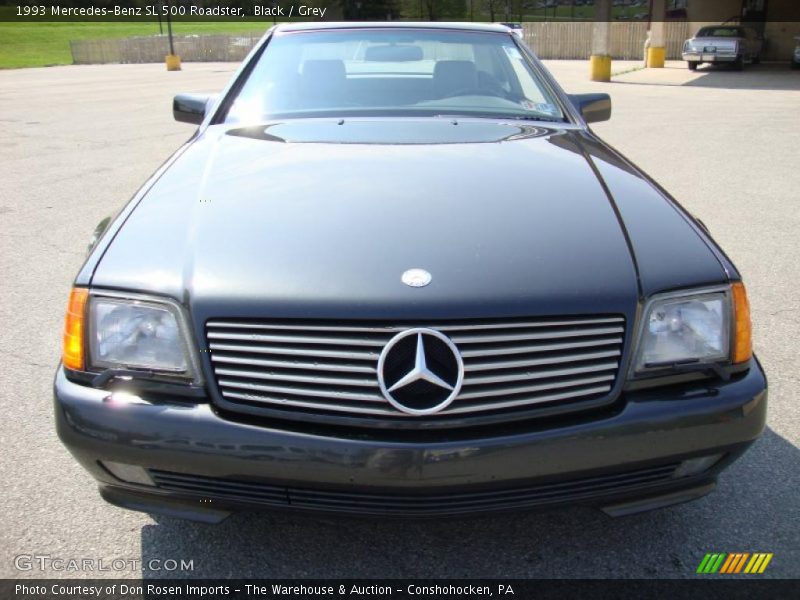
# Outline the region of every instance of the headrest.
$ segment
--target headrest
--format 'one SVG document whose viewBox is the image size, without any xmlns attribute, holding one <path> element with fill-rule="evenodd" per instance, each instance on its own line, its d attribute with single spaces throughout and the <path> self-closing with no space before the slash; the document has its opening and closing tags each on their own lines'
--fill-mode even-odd
<svg viewBox="0 0 800 600">
<path fill-rule="evenodd" d="M 393 44 L 389 45 L 384 45 L 368 47 L 365 52 L 364 61 L 381 62 L 400 62 L 419 61 L 423 59 L 423 51 L 420 46 L 412 45 L 400 45 Z"/>
<path fill-rule="evenodd" d="M 324 60 L 308 60 L 303 63 L 303 70 L 302 75 L 305 80 L 310 80 L 322 83 L 332 83 L 344 80 L 346 76 L 344 64 L 342 60 L 330 59 Z"/>
</svg>

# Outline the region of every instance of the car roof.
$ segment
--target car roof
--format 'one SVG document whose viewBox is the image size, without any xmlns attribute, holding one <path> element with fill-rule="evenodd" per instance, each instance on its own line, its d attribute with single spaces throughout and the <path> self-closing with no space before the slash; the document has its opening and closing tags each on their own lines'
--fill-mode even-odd
<svg viewBox="0 0 800 600">
<path fill-rule="evenodd" d="M 450 22 L 407 22 L 379 21 L 375 22 L 319 22 L 283 23 L 276 26 L 276 31 L 285 32 L 342 29 L 429 29 L 433 30 L 440 29 L 466 31 L 509 33 L 509 28 L 501 24 Z"/>
</svg>

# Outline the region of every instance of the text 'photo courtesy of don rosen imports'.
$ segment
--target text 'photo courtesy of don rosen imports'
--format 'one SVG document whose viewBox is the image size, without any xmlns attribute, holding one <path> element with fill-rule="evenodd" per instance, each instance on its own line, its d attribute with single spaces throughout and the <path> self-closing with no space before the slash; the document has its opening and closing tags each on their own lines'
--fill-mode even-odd
<svg viewBox="0 0 800 600">
<path fill-rule="evenodd" d="M 135 581 L 113 582 L 33 582 L 29 584 L 17 583 L 14 587 L 15 598 L 28 598 L 32 597 L 63 600 L 72 597 L 114 599 L 143 597 L 148 599 L 179 598 L 210 600 L 220 599 L 255 598 L 271 599 L 276 598 L 314 599 L 323 598 L 355 599 L 360 598 L 395 598 L 402 599 L 425 598 L 518 598 L 515 588 L 524 595 L 527 586 L 522 583 L 504 582 L 413 583 L 397 581 L 388 581 L 384 583 L 356 582 L 259 582 L 243 582 L 236 580 L 224 582 L 180 582 L 173 580 L 166 580 L 161 582 L 139 583 Z"/>
</svg>

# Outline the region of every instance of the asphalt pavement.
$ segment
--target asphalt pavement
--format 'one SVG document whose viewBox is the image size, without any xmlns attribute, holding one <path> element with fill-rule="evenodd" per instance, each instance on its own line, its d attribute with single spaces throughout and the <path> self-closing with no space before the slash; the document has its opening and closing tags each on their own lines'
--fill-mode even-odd
<svg viewBox="0 0 800 600">
<path fill-rule="evenodd" d="M 170 100 L 176 91 L 219 91 L 236 66 L 231 64 L 185 64 L 182 72 L 167 73 L 162 65 L 79 66 L 0 71 L 0 302 L 0 464 L 4 490 L 0 515 L 0 577 L 52 577 L 141 576 L 140 571 L 68 572 L 16 569 L 15 556 L 28 555 L 101 560 L 193 560 L 193 571 L 146 571 L 143 576 L 243 577 L 696 577 L 695 569 L 706 552 L 772 552 L 775 556 L 763 577 L 798 577 L 800 570 L 800 415 L 797 341 L 800 337 L 799 199 L 800 73 L 768 64 L 739 73 L 706 67 L 690 74 L 682 63 L 668 63 L 667 69 L 630 71 L 605 84 L 589 82 L 587 62 L 549 61 L 548 65 L 567 91 L 608 91 L 615 102 L 612 121 L 596 125 L 597 132 L 650 174 L 705 223 L 744 274 L 751 299 L 757 352 L 770 378 L 769 428 L 751 450 L 722 475 L 715 493 L 693 503 L 615 520 L 591 509 L 571 508 L 534 513 L 426 521 L 385 521 L 303 517 L 286 514 L 236 515 L 216 527 L 151 517 L 109 506 L 98 497 L 94 483 L 59 443 L 53 426 L 51 382 L 59 357 L 63 313 L 71 281 L 84 258 L 86 245 L 96 222 L 118 210 L 154 170 L 192 133 L 192 126 L 172 122 Z M 615 72 L 636 68 L 636 63 L 614 63 Z"/>
</svg>

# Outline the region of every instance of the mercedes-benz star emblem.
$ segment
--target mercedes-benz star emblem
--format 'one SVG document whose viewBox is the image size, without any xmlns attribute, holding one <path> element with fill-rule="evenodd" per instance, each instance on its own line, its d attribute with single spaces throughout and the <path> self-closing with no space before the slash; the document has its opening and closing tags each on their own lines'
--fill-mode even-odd
<svg viewBox="0 0 800 600">
<path fill-rule="evenodd" d="M 464 371 L 463 361 L 455 344 L 446 336 L 434 329 L 416 328 L 403 331 L 391 339 L 381 352 L 378 363 L 378 379 L 382 394 L 395 408 L 408 414 L 420 416 L 436 413 L 447 407 L 457 396 L 463 383 Z"/>
<path fill-rule="evenodd" d="M 423 287 L 428 285 L 432 279 L 432 275 L 426 270 L 417 268 L 413 268 L 404 272 L 401 277 L 402 282 L 411 287 Z"/>
</svg>

